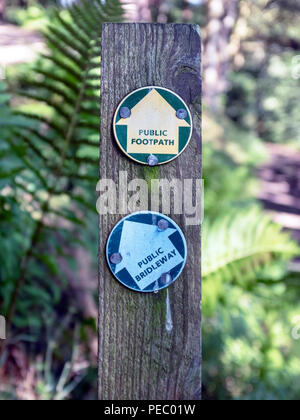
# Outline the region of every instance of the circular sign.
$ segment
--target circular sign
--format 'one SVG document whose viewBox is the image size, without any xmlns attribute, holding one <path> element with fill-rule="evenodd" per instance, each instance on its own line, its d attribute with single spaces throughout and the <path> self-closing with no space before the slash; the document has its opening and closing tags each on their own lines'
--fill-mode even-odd
<svg viewBox="0 0 300 420">
<path fill-rule="evenodd" d="M 115 278 L 127 287 L 135 291 L 144 292 L 157 292 L 161 289 L 167 287 L 176 280 L 183 270 L 186 261 L 187 251 L 186 241 L 182 232 L 178 225 L 168 217 L 156 212 L 145 211 L 131 214 L 122 219 L 113 229 L 108 239 L 106 250 L 107 261 L 112 272 Z"/>
<path fill-rule="evenodd" d="M 122 151 L 131 159 L 142 164 L 153 166 L 166 163 L 178 157 L 184 150 L 187 146 L 190 140 L 192 132 L 192 119 L 191 114 L 186 104 L 180 96 L 168 89 L 154 86 L 148 86 L 136 90 L 125 97 L 119 105 L 115 113 L 113 123 L 114 134 L 117 142 Z"/>
</svg>

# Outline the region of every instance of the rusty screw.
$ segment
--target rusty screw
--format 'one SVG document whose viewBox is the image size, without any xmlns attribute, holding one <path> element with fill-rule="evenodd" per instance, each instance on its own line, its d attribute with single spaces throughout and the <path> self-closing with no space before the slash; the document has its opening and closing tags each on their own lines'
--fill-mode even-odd
<svg viewBox="0 0 300 420">
<path fill-rule="evenodd" d="M 187 111 L 184 109 L 178 109 L 176 113 L 177 118 L 181 119 L 185 119 L 187 116 Z"/>
<path fill-rule="evenodd" d="M 169 225 L 168 221 L 164 219 L 160 219 L 158 222 L 158 229 L 160 232 L 166 230 L 169 226 Z"/>
<path fill-rule="evenodd" d="M 150 154 L 147 159 L 147 162 L 149 166 L 156 166 L 158 163 L 158 159 L 155 155 L 151 154 Z"/>
<path fill-rule="evenodd" d="M 127 107 L 121 107 L 119 112 L 122 119 L 123 117 L 124 119 L 130 117 L 131 113 L 130 109 Z"/>
<path fill-rule="evenodd" d="M 121 254 L 119 253 L 113 253 L 115 254 L 110 255 L 109 259 L 112 264 L 119 264 L 122 260 L 123 259 Z"/>
</svg>

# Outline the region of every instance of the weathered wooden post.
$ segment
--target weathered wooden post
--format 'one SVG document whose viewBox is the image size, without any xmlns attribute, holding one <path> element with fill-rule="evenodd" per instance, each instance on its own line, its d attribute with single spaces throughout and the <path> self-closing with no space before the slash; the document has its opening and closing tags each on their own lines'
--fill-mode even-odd
<svg viewBox="0 0 300 420">
<path fill-rule="evenodd" d="M 172 180 L 201 179 L 201 40 L 198 26 L 185 24 L 107 23 L 103 25 L 102 41 L 100 177 L 113 180 L 118 183 L 120 171 L 126 171 L 128 181 L 139 177 L 148 181 L 152 178 Z M 187 263 L 181 275 L 168 289 L 172 316 L 173 328 L 166 328 L 166 289 L 156 293 L 137 293 L 122 286 L 112 275 L 105 258 L 107 238 L 113 227 L 127 212 L 100 216 L 99 275 L 99 399 L 125 400 L 201 399 L 201 258 L 200 225 L 187 225 L 185 214 L 177 215 L 172 207 L 170 216 L 181 228 L 187 241 Z M 170 89 L 182 97 L 190 109 L 193 120 L 193 135 L 188 147 L 180 156 L 169 163 L 151 168 L 132 161 L 121 152 L 114 138 L 112 126 L 114 114 L 119 103 L 128 93 L 145 86 L 158 86 Z"/>
</svg>

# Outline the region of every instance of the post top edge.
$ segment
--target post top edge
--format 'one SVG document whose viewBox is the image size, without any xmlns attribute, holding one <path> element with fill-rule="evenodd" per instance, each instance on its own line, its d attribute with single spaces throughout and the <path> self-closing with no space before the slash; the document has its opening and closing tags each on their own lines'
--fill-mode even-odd
<svg viewBox="0 0 300 420">
<path fill-rule="evenodd" d="M 178 26 L 187 27 L 185 26 L 197 28 L 198 31 L 200 31 L 200 27 L 199 24 L 193 23 L 169 23 L 149 22 L 104 22 L 103 21 L 102 26 L 150 26 L 175 27 L 180 27 Z"/>
</svg>

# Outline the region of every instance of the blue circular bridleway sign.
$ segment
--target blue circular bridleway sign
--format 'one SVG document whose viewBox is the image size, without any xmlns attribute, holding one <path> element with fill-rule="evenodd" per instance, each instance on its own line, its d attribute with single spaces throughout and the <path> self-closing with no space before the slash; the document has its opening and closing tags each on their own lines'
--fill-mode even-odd
<svg viewBox="0 0 300 420">
<path fill-rule="evenodd" d="M 131 214 L 122 219 L 113 229 L 108 239 L 106 251 L 108 264 L 114 276 L 118 280 L 125 286 L 135 291 L 144 292 L 157 292 L 173 283 L 180 275 L 185 265 L 187 254 L 187 248 L 184 236 L 180 228 L 173 220 L 166 216 L 156 212 L 145 211 Z"/>
</svg>

